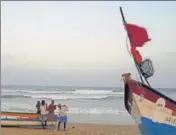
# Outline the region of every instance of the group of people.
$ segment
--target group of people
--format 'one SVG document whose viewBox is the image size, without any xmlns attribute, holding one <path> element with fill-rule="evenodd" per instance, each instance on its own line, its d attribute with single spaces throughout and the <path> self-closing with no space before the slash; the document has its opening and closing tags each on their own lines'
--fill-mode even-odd
<svg viewBox="0 0 176 135">
<path fill-rule="evenodd" d="M 48 106 L 46 102 L 43 99 L 40 103 L 40 101 L 37 101 L 36 107 L 37 109 L 37 113 L 40 114 L 40 120 L 43 128 L 45 129 L 47 125 L 47 121 L 55 122 L 56 120 L 57 124 L 57 129 L 60 130 L 60 124 L 63 123 L 64 123 L 64 130 L 66 130 L 67 118 L 67 113 L 68 109 L 66 105 L 62 105 L 60 104 L 56 105 L 54 104 L 54 100 L 52 100 L 50 105 Z M 60 112 L 56 115 L 55 116 L 55 111 L 57 108 L 58 106 L 58 112 Z"/>
</svg>

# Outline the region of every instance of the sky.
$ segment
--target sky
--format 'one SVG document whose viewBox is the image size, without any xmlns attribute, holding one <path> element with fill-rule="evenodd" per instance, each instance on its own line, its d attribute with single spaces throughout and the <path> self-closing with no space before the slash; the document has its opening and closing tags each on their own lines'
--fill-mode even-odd
<svg viewBox="0 0 176 135">
<path fill-rule="evenodd" d="M 58 1 L 10 1 L 3 1 L 1 4 L 1 83 L 4 85 L 38 85 L 95 86 L 123 86 L 121 79 L 121 74 L 127 72 L 131 72 L 134 79 L 139 79 L 132 59 L 126 49 L 126 32 L 123 25 L 119 7 L 122 6 L 127 22 L 136 24 L 146 28 L 152 40 L 143 47 L 139 49 L 144 58 L 151 58 L 155 69 L 155 75 L 149 79 L 153 87 L 176 87 L 175 79 L 176 71 L 175 72 L 176 64 L 176 26 L 176 2 L 172 1 L 144 2 L 134 1 L 130 2 L 114 1 L 74 1 L 70 2 Z"/>
</svg>

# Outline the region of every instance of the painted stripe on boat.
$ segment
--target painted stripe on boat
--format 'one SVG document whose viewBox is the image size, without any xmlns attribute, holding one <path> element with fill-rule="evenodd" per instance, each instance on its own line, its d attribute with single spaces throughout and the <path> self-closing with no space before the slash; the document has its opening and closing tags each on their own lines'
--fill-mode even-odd
<svg viewBox="0 0 176 135">
<path fill-rule="evenodd" d="M 1 126 L 40 126 L 41 124 L 41 122 L 31 121 L 1 121 Z M 56 122 L 47 122 L 47 125 L 50 125 L 48 126 L 56 124 Z"/>
<path fill-rule="evenodd" d="M 134 93 L 138 95 L 143 95 L 143 97 L 151 101 L 152 102 L 156 103 L 156 102 L 160 97 L 161 99 L 161 96 L 157 94 L 152 91 L 148 90 L 150 89 L 144 88 L 144 87 L 139 85 L 137 81 L 133 80 L 129 80 L 129 82 L 128 82 L 130 90 Z M 166 107 L 169 109 L 173 110 L 174 112 L 176 109 L 176 104 L 175 104 L 171 102 L 167 99 L 165 99 L 166 103 Z"/>
<path fill-rule="evenodd" d="M 141 100 L 141 96 L 137 95 L 138 94 L 133 93 L 134 98 L 139 110 L 141 117 L 143 117 L 153 120 L 155 122 L 161 123 L 165 123 L 165 124 L 174 126 L 176 129 L 176 116 L 173 116 L 172 114 L 172 110 L 169 109 L 165 107 L 162 111 L 157 109 L 156 104 L 145 98 L 142 99 L 144 100 Z"/>
<path fill-rule="evenodd" d="M 35 122 L 40 122 L 40 120 L 24 120 L 12 119 L 2 119 L 1 117 L 1 121 L 23 121 L 21 122 L 26 121 L 26 122 L 31 121 L 35 121 L 33 122 L 37 121 Z M 49 120 L 48 122 L 50 122 Z"/>
<path fill-rule="evenodd" d="M 138 126 L 142 134 L 143 135 L 176 135 L 176 127 L 166 124 L 154 122 L 152 120 L 145 117 L 141 117 L 141 124 L 138 125 L 140 126 Z"/>
</svg>

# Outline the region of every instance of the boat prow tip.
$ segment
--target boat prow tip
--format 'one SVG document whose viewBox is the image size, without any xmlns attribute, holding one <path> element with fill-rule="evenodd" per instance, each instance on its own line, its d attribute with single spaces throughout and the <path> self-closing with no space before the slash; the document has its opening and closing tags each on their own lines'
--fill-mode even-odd
<svg viewBox="0 0 176 135">
<path fill-rule="evenodd" d="M 122 77 L 122 79 L 124 82 L 125 83 L 129 80 L 131 79 L 131 73 L 125 73 L 121 75 Z"/>
</svg>

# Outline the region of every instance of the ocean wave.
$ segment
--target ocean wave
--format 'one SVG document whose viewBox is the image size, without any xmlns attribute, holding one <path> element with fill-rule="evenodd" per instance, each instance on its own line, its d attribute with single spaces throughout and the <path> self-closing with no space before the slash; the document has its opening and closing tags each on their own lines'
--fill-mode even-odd
<svg viewBox="0 0 176 135">
<path fill-rule="evenodd" d="M 1 98 L 5 98 L 9 99 L 14 98 L 32 98 L 30 96 L 20 95 L 1 95 Z"/>
<path fill-rule="evenodd" d="M 60 94 L 69 93 L 66 91 L 36 91 L 30 90 L 32 91 L 27 90 L 29 91 L 19 91 L 17 92 L 23 93 L 36 94 Z"/>
<path fill-rule="evenodd" d="M 68 115 L 71 114 L 86 115 L 86 114 L 91 115 L 102 115 L 104 114 L 109 115 L 126 115 L 128 114 L 126 110 L 123 107 L 122 109 L 108 108 L 99 107 L 95 108 L 82 108 L 70 107 L 72 108 L 67 108 L 69 109 L 68 111 Z M 36 112 L 36 110 L 32 108 L 20 108 L 17 106 L 13 107 L 15 106 L 12 107 L 12 106 L 7 107 L 3 106 L 2 109 L 4 111 L 25 112 Z M 58 114 L 58 108 L 55 112 L 55 114 Z"/>
<path fill-rule="evenodd" d="M 100 94 L 106 94 L 104 95 L 109 94 L 110 94 L 114 91 L 110 90 L 77 90 L 70 93 L 77 94 L 87 95 Z"/>
<path fill-rule="evenodd" d="M 7 90 L 3 91 L 2 92 L 1 98 L 5 99 L 25 98 L 42 99 L 46 99 L 63 100 L 74 100 L 78 99 L 85 100 L 114 100 L 118 98 L 123 98 L 124 92 L 117 91 L 111 90 L 103 90 L 81 89 L 75 90 L 71 89 L 65 90 L 59 89 L 61 90 L 47 90 L 49 91 L 43 90 L 9 90 L 11 91 Z"/>
<path fill-rule="evenodd" d="M 72 94 L 87 95 L 102 94 L 106 95 L 108 94 L 112 94 L 113 92 L 114 91 L 110 90 L 58 90 L 52 91 L 54 90 L 50 91 L 49 90 L 47 91 L 35 91 L 33 90 L 29 91 L 31 90 L 28 90 L 24 91 L 19 91 L 17 92 L 24 93 L 39 94 Z M 119 92 L 114 92 L 115 93 L 113 94 L 117 93 Z"/>
<path fill-rule="evenodd" d="M 62 100 L 74 100 L 78 99 L 87 100 L 112 100 L 119 98 L 123 98 L 123 96 L 121 95 L 117 96 L 111 95 L 91 95 L 87 96 L 81 95 L 64 95 L 48 94 L 41 94 L 39 95 L 35 94 L 33 95 L 29 94 L 25 94 L 23 95 L 1 95 L 1 98 L 11 99 L 14 98 L 26 98 L 41 99 L 47 99 Z"/>
<path fill-rule="evenodd" d="M 69 108 L 69 112 L 67 113 L 72 114 L 126 114 L 126 110 L 124 109 L 120 110 L 112 108 L 105 108 L 99 107 L 97 108 Z M 58 112 L 56 109 L 56 114 Z"/>
<path fill-rule="evenodd" d="M 47 99 L 62 100 L 67 100 L 82 99 L 104 99 L 108 97 L 109 96 L 97 96 L 99 95 L 95 96 L 78 96 L 74 95 L 76 96 L 72 95 L 64 95 L 66 96 L 60 95 L 30 95 L 31 98 L 43 99 Z"/>
<path fill-rule="evenodd" d="M 124 92 L 117 91 L 111 90 L 101 90 L 83 89 L 75 90 L 71 89 L 65 90 L 60 89 L 62 90 L 47 90 L 49 91 L 43 90 L 27 90 L 3 91 L 1 97 L 2 98 L 10 98 L 8 99 L 17 98 L 27 98 L 42 99 L 46 99 L 63 100 L 74 100 L 78 99 L 87 100 L 113 100 L 119 98 L 123 98 Z"/>
</svg>

